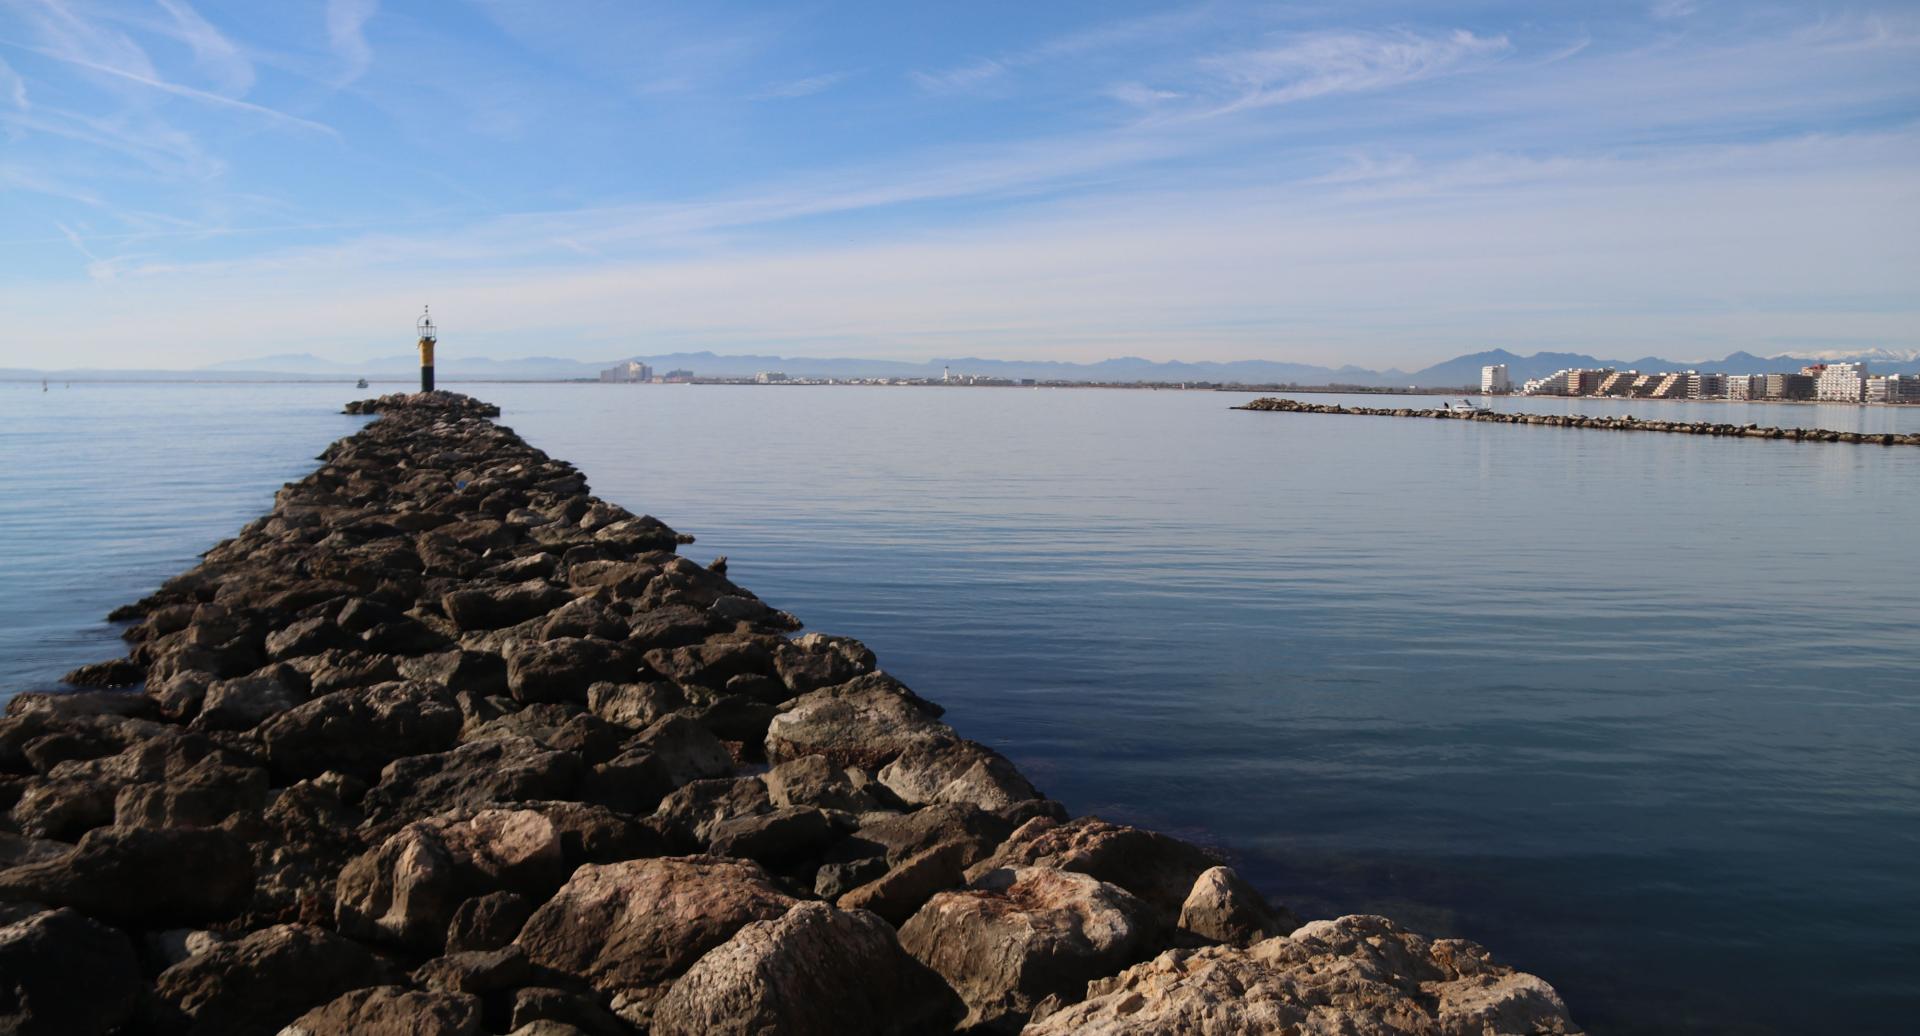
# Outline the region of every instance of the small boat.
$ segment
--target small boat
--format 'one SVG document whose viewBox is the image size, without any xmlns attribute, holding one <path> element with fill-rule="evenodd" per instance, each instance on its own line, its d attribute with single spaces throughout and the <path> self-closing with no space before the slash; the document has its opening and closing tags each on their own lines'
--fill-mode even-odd
<svg viewBox="0 0 1920 1036">
<path fill-rule="evenodd" d="M 1471 415 L 1493 413 L 1493 408 L 1489 405 L 1476 404 L 1462 397 L 1456 404 L 1442 403 L 1442 409 L 1451 414 Z"/>
<path fill-rule="evenodd" d="M 364 389 L 369 387 L 368 381 L 364 378 L 360 378 L 357 383 L 357 388 Z"/>
</svg>

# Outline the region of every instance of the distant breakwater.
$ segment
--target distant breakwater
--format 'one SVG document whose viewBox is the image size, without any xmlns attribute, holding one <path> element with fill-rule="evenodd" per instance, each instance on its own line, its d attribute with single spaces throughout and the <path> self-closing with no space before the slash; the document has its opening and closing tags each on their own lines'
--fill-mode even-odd
<svg viewBox="0 0 1920 1036">
<path fill-rule="evenodd" d="M 1269 396 L 1231 409 L 1235 410 L 1422 418 L 1589 429 L 1813 442 L 1920 446 L 1920 434 L 1846 432 L 1822 429 L 1766 427 L 1750 424 L 1645 420 L 1629 416 L 1616 417 L 1489 412 L 1444 408 L 1407 408 L 1361 407 L 1309 403 Z"/>
<path fill-rule="evenodd" d="M 814 633 L 727 578 L 723 561 L 698 566 L 676 552 L 689 536 L 591 495 L 584 475 L 493 422 L 499 408 L 443 391 L 349 404 L 377 419 L 326 449 L 315 472 L 280 489 L 273 508 L 145 599 L 118 611 L 129 654 L 69 673 L 77 691 L 17 695 L 0 724 L 0 1031 L 70 1033 L 610 1036 L 637 1034 L 1153 1033 L 1199 1031 L 1579 1032 L 1553 988 L 1461 940 L 1428 939 L 1374 915 L 1301 922 L 1200 847 L 1150 831 L 1067 813 L 993 749 L 962 737 L 853 639 Z"/>
</svg>

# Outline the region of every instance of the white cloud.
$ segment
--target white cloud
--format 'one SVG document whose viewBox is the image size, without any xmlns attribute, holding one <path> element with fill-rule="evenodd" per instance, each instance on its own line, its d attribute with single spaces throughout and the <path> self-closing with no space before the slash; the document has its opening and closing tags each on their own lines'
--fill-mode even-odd
<svg viewBox="0 0 1920 1036">
<path fill-rule="evenodd" d="M 1695 0 L 1654 0 L 1649 11 L 1655 19 L 1670 20 L 1688 17 L 1696 13 L 1699 6 Z"/>
<path fill-rule="evenodd" d="M 373 63 L 373 52 L 365 36 L 365 26 L 379 8 L 379 0 L 328 0 L 325 15 L 328 38 L 334 52 L 342 64 L 341 70 L 334 80 L 334 86 L 346 86 L 361 77 Z"/>
</svg>

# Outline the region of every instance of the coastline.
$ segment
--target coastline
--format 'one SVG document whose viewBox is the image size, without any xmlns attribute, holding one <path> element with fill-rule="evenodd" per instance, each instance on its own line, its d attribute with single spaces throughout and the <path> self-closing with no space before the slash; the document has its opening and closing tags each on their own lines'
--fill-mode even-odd
<svg viewBox="0 0 1920 1036">
<path fill-rule="evenodd" d="M 0 738 L 23 842 L 0 877 L 0 897 L 79 908 L 7 917 L 55 959 L 81 945 L 134 963 L 103 980 L 102 1010 L 125 1001 L 179 1030 L 213 1031 L 236 1018 L 301 1020 L 303 1032 L 362 1023 L 376 1010 L 428 1018 L 533 1024 L 563 1012 L 661 1031 L 737 1031 L 742 1012 L 781 1010 L 776 1031 L 939 1031 L 959 1018 L 997 1030 L 1149 1032 L 1200 1009 L 1339 1012 L 1353 1019 L 1420 1011 L 1433 1021 L 1576 1031 L 1544 982 L 1496 967 L 1467 943 L 1423 940 L 1380 918 L 1345 918 L 1300 926 L 1196 848 L 1153 833 L 1067 816 L 994 751 L 961 738 L 852 640 L 808 634 L 723 575 L 673 556 L 678 533 L 589 496 L 584 477 L 488 422 L 484 409 L 449 397 L 376 406 L 385 416 L 327 450 L 321 470 L 280 492 L 274 511 L 132 611 L 130 659 L 76 671 L 84 684 L 147 682 L 146 692 L 21 696 Z M 99 876 L 135 861 L 225 875 L 215 889 L 101 890 Z M 1044 921 L 1100 929 L 1106 940 L 1029 942 L 1003 960 L 1008 932 Z M 578 957 L 570 935 L 600 924 L 588 941 L 698 950 Z M 1278 1000 L 1234 1004 L 1217 983 L 1263 980 Z M 819 959 L 834 967 L 787 974 L 788 987 L 759 986 L 769 964 Z M 1365 983 L 1338 1003 L 1320 975 L 1332 966 Z M 894 977 L 886 1003 L 847 983 L 876 973 Z M 311 1003 L 256 1002 L 270 977 Z M 288 963 L 318 957 L 334 968 L 318 977 Z M 670 918 L 641 905 L 693 904 Z"/>
<path fill-rule="evenodd" d="M 1641 420 L 1630 416 L 1610 417 L 1440 409 L 1354 407 L 1331 404 L 1313 404 L 1269 396 L 1231 409 L 1246 411 L 1438 419 L 1494 424 L 1523 425 L 1633 432 L 1648 432 L 1800 442 L 1842 443 L 1890 446 L 1903 445 L 1920 446 L 1920 434 L 1850 432 L 1824 429 L 1767 427 L 1726 423 Z"/>
</svg>

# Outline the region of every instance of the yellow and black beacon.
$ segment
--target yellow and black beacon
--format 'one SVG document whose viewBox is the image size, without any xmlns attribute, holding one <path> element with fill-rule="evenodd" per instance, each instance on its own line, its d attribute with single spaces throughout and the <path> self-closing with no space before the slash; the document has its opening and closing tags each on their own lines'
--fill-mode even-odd
<svg viewBox="0 0 1920 1036">
<path fill-rule="evenodd" d="M 434 352 L 437 339 L 436 328 L 430 317 L 430 307 L 423 307 L 423 314 L 417 321 L 418 345 L 421 367 L 421 392 L 434 392 L 435 381 L 434 370 Z"/>
</svg>

